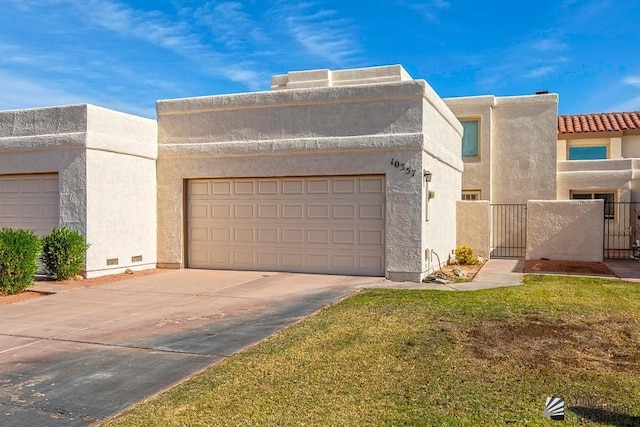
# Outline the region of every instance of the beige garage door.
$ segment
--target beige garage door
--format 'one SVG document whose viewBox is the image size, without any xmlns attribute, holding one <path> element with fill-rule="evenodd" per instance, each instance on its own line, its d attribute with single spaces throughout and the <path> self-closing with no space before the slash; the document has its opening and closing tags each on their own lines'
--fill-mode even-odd
<svg viewBox="0 0 640 427">
<path fill-rule="evenodd" d="M 56 174 L 40 174 L 36 175 L 0 175 L 0 227 L 31 229 L 39 235 L 46 234 L 59 224 L 58 191 L 58 178 Z"/>
<path fill-rule="evenodd" d="M 279 271 L 366 275 L 384 275 L 384 235 L 385 193 L 384 176 L 352 176 L 189 180 L 188 185 L 187 221 L 188 235 L 188 267 L 197 268 Z"/>
</svg>

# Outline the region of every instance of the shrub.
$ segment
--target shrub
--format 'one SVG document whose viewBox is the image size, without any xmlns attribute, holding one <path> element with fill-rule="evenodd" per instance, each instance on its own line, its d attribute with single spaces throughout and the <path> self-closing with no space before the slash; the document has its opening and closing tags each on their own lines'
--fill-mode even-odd
<svg viewBox="0 0 640 427">
<path fill-rule="evenodd" d="M 478 262 L 474 255 L 473 250 L 470 246 L 463 245 L 456 248 L 455 253 L 456 259 L 460 264 L 473 265 L 477 264 Z"/>
<path fill-rule="evenodd" d="M 47 235 L 42 238 L 42 258 L 46 268 L 54 279 L 59 280 L 63 280 L 75 276 L 83 269 L 86 251 L 89 246 L 86 242 L 84 236 L 78 231 L 69 229 L 65 227 L 59 228 L 55 228 Z"/>
<path fill-rule="evenodd" d="M 34 277 L 38 269 L 37 261 L 40 250 L 40 242 L 37 236 L 30 230 L 3 228 L 0 231 L 0 294 L 16 294 L 21 292 L 34 283 Z"/>
</svg>

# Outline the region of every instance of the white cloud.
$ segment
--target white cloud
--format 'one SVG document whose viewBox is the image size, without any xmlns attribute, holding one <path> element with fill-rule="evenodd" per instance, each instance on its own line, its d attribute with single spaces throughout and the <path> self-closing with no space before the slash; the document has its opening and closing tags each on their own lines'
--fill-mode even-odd
<svg viewBox="0 0 640 427">
<path fill-rule="evenodd" d="M 263 74 L 253 68 L 253 64 L 246 61 L 238 61 L 235 57 L 216 50 L 212 46 L 205 43 L 199 34 L 191 30 L 187 21 L 176 19 L 157 11 L 147 12 L 135 9 L 114 0 L 87 0 L 83 2 L 74 4 L 90 21 L 94 26 L 101 27 L 126 37 L 131 37 L 145 41 L 151 44 L 168 50 L 198 64 L 204 72 L 229 79 L 242 84 L 254 90 L 257 86 L 255 76 Z"/>
<path fill-rule="evenodd" d="M 636 96 L 620 103 L 610 108 L 610 111 L 640 111 L 640 96 Z"/>
<path fill-rule="evenodd" d="M 224 44 L 227 48 L 234 49 L 238 49 L 246 47 L 250 43 L 261 43 L 265 41 L 266 37 L 263 30 L 258 23 L 253 19 L 251 15 L 244 11 L 242 3 L 234 1 L 228 1 L 219 3 L 209 2 L 194 11 L 194 15 L 196 20 L 208 28 L 216 37 L 218 41 Z"/>
<path fill-rule="evenodd" d="M 285 26 L 288 32 L 293 36 L 295 41 L 311 56 L 340 66 L 344 66 L 354 61 L 361 51 L 354 35 L 355 31 L 351 20 L 340 18 L 335 10 L 327 9 L 319 9 L 314 3 L 301 3 L 289 5 L 283 4 L 273 12 Z"/>
<path fill-rule="evenodd" d="M 0 97 L 0 110 L 22 108 L 31 108 L 55 105 L 59 105 L 83 103 L 89 103 L 93 101 L 66 92 L 63 90 L 57 89 L 58 85 L 38 79 L 38 82 L 19 76 L 0 71 L 0 88 L 2 88 L 2 97 Z"/>
<path fill-rule="evenodd" d="M 39 77 L 35 80 L 6 72 L 0 71 L 0 89 L 2 93 L 0 100 L 0 110 L 22 109 L 77 104 L 93 104 L 151 118 L 155 116 L 155 105 L 145 108 L 133 104 L 92 95 L 76 95 L 60 88 L 64 87 L 63 82 L 52 80 L 47 80 Z"/>
<path fill-rule="evenodd" d="M 639 88 L 640 88 L 640 76 L 629 76 L 623 79 L 623 83 Z"/>
<path fill-rule="evenodd" d="M 405 5 L 409 8 L 419 12 L 426 20 L 433 22 L 438 22 L 440 17 L 440 13 L 450 7 L 450 2 L 443 0 L 429 0 L 431 1 L 416 2 L 418 3 L 410 2 Z"/>
<path fill-rule="evenodd" d="M 531 47 L 535 50 L 542 52 L 556 52 L 568 50 L 568 46 L 564 43 L 554 38 L 544 38 L 542 39 L 536 40 L 531 43 Z"/>
<path fill-rule="evenodd" d="M 556 68 L 555 66 L 545 65 L 546 66 L 541 66 L 533 69 L 526 73 L 525 73 L 524 77 L 532 79 L 544 77 L 554 72 Z"/>
</svg>

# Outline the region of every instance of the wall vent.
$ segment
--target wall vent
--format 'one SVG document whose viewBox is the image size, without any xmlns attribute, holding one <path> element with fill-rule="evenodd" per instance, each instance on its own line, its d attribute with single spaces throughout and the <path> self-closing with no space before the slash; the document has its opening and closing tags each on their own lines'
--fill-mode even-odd
<svg viewBox="0 0 640 427">
<path fill-rule="evenodd" d="M 143 259 L 142 255 L 137 255 L 139 256 L 132 256 L 131 258 L 131 262 L 141 262 Z"/>
<path fill-rule="evenodd" d="M 118 258 L 113 258 L 111 259 L 107 259 L 106 262 L 108 266 L 117 265 L 119 264 L 119 262 Z"/>
</svg>

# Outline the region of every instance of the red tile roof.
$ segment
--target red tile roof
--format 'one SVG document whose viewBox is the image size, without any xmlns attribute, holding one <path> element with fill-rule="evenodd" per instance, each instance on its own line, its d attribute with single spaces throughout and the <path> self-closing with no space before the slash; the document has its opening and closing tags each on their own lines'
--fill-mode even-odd
<svg viewBox="0 0 640 427">
<path fill-rule="evenodd" d="M 558 116 L 558 133 L 565 134 L 593 132 L 608 132 L 621 131 L 633 129 L 640 129 L 640 112 L 615 112 L 613 113 L 585 114 L 575 115 L 564 115 Z"/>
</svg>

